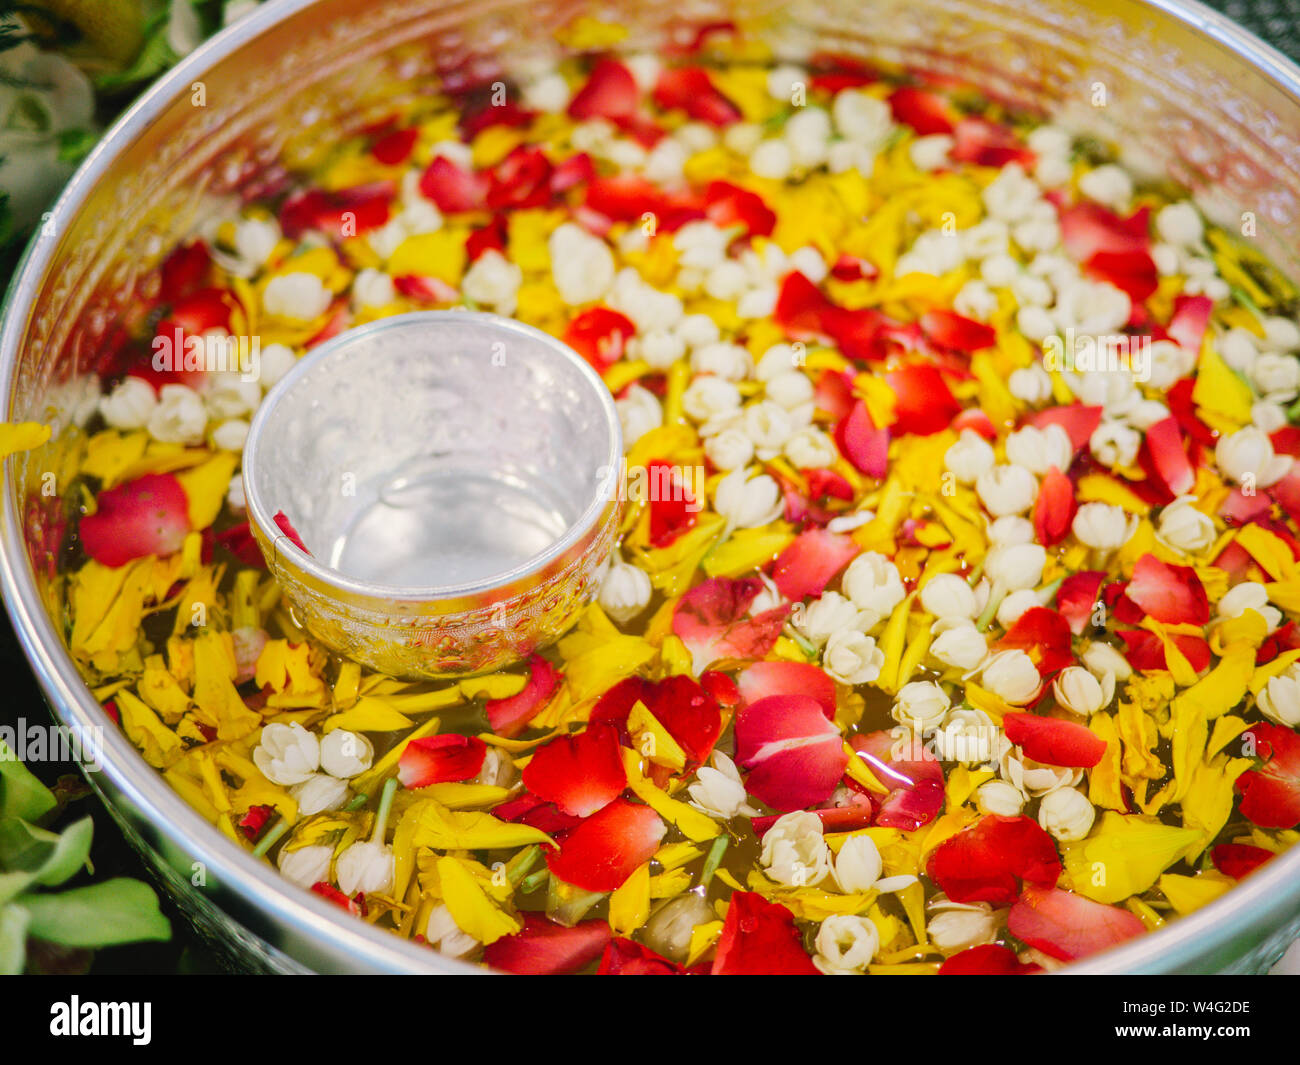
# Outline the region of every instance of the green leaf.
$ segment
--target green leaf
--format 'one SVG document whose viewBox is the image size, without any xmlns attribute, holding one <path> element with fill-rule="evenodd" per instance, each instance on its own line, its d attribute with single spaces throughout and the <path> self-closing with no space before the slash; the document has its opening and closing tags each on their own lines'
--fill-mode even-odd
<svg viewBox="0 0 1300 1065">
<path fill-rule="evenodd" d="M 74 823 L 60 833 L 53 850 L 38 871 L 37 882 L 44 886 L 53 886 L 65 882 L 88 864 L 94 827 L 92 818 L 87 817 Z"/>
<path fill-rule="evenodd" d="M 22 763 L 4 741 L 0 739 L 0 817 L 20 817 L 29 821 L 37 820 L 58 805 L 54 796 Z"/>
<path fill-rule="evenodd" d="M 0 906 L 4 906 L 27 890 L 36 880 L 35 874 L 25 871 L 0 873 Z"/>
<path fill-rule="evenodd" d="M 24 895 L 19 902 L 30 912 L 27 936 L 74 947 L 97 947 L 148 940 L 169 940 L 171 935 L 170 923 L 159 911 L 157 896 L 149 886 L 140 881 L 126 878 L 115 878 L 103 882 L 54 894 Z"/>
<path fill-rule="evenodd" d="M 69 129 L 62 131 L 59 135 L 59 146 L 58 157 L 61 161 L 73 164 L 79 164 L 96 144 L 99 138 L 98 131 L 87 129 Z"/>
<path fill-rule="evenodd" d="M 17 975 L 22 973 L 25 959 L 25 948 L 29 918 L 28 912 L 23 906 L 10 905 L 0 908 L 0 975 Z"/>
<path fill-rule="evenodd" d="M 155 21 L 154 26 L 140 52 L 129 68 L 119 72 L 107 73 L 95 78 L 95 87 L 100 91 L 109 92 L 128 87 L 153 78 L 176 63 L 178 58 L 167 41 L 166 15 L 164 11 L 160 20 Z"/>
</svg>

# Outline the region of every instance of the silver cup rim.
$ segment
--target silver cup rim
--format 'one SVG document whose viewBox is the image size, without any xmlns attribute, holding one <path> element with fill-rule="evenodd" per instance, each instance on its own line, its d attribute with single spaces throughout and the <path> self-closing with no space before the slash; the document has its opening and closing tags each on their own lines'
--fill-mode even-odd
<svg viewBox="0 0 1300 1065">
<path fill-rule="evenodd" d="M 591 532 L 607 509 L 608 492 L 599 487 L 583 511 L 555 542 L 514 568 L 482 579 L 454 585 L 416 586 L 389 586 L 351 578 L 294 545 L 274 522 L 273 513 L 258 492 L 255 478 L 261 438 L 280 401 L 314 369 L 362 339 L 398 329 L 421 325 L 436 327 L 451 322 L 476 321 L 507 336 L 513 334 L 541 344 L 576 367 L 602 409 L 610 443 L 605 469 L 615 471 L 622 456 L 622 430 L 612 393 L 591 365 L 572 348 L 550 334 L 519 321 L 489 312 L 458 310 L 410 311 L 354 327 L 323 343 L 304 356 L 270 389 L 256 410 L 243 449 L 241 468 L 247 516 L 279 551 L 289 551 L 294 567 L 318 581 L 349 596 L 391 601 L 427 603 L 474 597 L 500 590 L 546 570 L 569 553 Z"/>
</svg>

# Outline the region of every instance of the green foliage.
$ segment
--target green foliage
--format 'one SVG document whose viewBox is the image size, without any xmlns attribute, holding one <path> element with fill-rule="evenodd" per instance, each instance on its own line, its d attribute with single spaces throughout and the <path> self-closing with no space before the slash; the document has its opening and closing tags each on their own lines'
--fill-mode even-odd
<svg viewBox="0 0 1300 1065">
<path fill-rule="evenodd" d="M 0 741 L 0 976 L 22 973 L 27 963 L 29 941 L 38 941 L 64 948 L 85 949 L 149 940 L 169 940 L 171 926 L 160 911 L 156 894 L 147 884 L 123 877 L 55 892 L 44 890 L 62 885 L 88 868 L 94 825 L 88 816 L 57 832 L 39 824 L 58 812 L 59 800 Z"/>
</svg>

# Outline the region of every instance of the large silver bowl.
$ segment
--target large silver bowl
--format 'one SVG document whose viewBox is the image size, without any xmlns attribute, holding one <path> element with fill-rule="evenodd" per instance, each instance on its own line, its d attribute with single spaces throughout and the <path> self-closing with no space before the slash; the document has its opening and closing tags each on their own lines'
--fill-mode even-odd
<svg viewBox="0 0 1300 1065">
<path fill-rule="evenodd" d="M 523 73 L 559 50 L 550 32 L 580 14 L 614 18 L 632 29 L 624 49 L 659 48 L 685 24 L 733 19 L 795 58 L 823 49 L 962 76 L 1011 101 L 1044 109 L 1122 144 L 1129 166 L 1192 186 L 1211 218 L 1234 227 L 1250 211 L 1261 247 L 1291 276 L 1300 279 L 1300 244 L 1293 240 L 1300 211 L 1300 69 L 1228 20 L 1186 0 L 1106 0 L 1089 8 L 1071 0 L 822 0 L 811 3 L 634 0 L 597 6 L 563 0 L 276 0 L 208 42 L 157 84 L 121 119 L 81 167 L 33 243 L 10 290 L 0 338 L 0 386 L 10 419 L 40 419 L 66 428 L 86 411 L 84 378 L 116 326 L 139 307 L 151 266 L 223 196 L 251 195 L 322 141 L 381 119 L 438 71 L 493 75 L 493 65 Z M 194 921 L 247 966 L 284 971 L 471 971 L 418 946 L 345 917 L 239 849 L 186 805 L 118 732 L 110 729 L 94 787 Z M 1298 847 L 1213 904 L 1159 931 L 1073 968 L 1077 973 L 1255 971 L 1275 959 L 1300 928 L 1300 854 Z M 65 651 L 44 543 L 51 512 L 41 501 L 41 473 L 59 468 L 58 435 L 48 447 L 9 461 L 0 528 L 0 578 L 8 611 L 58 718 L 87 729 L 102 722 L 102 712 Z M 1092 107 L 1096 84 L 1104 85 L 1106 107 Z"/>
</svg>

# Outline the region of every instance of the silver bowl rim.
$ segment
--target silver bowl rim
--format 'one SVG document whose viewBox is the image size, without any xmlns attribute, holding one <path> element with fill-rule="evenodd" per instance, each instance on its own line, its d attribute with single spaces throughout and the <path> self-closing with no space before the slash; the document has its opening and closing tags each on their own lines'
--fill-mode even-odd
<svg viewBox="0 0 1300 1065">
<path fill-rule="evenodd" d="M 517 582 L 534 575 L 543 575 L 552 565 L 566 557 L 600 522 L 608 507 L 608 476 L 602 477 L 585 509 L 551 545 L 510 569 L 483 579 L 453 585 L 419 586 L 389 586 L 349 577 L 293 543 L 276 526 L 256 485 L 259 445 L 277 406 L 297 384 L 325 362 L 342 357 L 349 347 L 378 335 L 415 326 L 438 327 L 465 321 L 477 322 L 505 337 L 516 335 L 532 340 L 574 366 L 601 408 L 609 442 L 603 470 L 616 471 L 622 454 L 621 423 L 610 391 L 593 367 L 566 343 L 523 322 L 485 311 L 431 310 L 394 315 L 346 330 L 305 354 L 265 396 L 254 415 L 243 449 L 242 472 L 247 513 L 279 551 L 281 542 L 291 544 L 293 565 L 326 586 L 372 600 L 429 603 L 508 590 Z"/>
<path fill-rule="evenodd" d="M 253 858 L 202 817 L 142 757 L 123 732 L 107 729 L 101 754 L 103 770 L 126 799 L 168 842 L 218 870 L 233 892 L 301 937 L 332 940 L 333 953 L 365 957 L 373 971 L 482 974 L 482 967 L 449 958 L 341 913 L 334 905 L 285 881 L 269 864 Z M 23 524 L 13 491 L 5 490 L 0 521 L 0 591 L 18 639 L 47 698 L 66 723 L 84 728 L 102 724 L 103 714 L 40 600 L 27 556 Z M 1299 904 L 1293 897 L 1300 868 L 1300 846 L 1271 861 L 1217 900 L 1142 937 L 1066 968 L 1073 975 L 1158 971 L 1162 958 L 1190 952 L 1198 941 L 1227 942 L 1221 930 L 1239 916 L 1265 912 L 1275 916 L 1294 915 Z M 315 0 L 276 0 L 215 34 L 158 80 L 109 128 L 69 181 L 51 209 L 52 220 L 74 212 L 110 166 L 120 143 L 129 141 L 155 121 L 207 66 L 313 4 Z M 1300 105 L 1300 66 L 1235 22 L 1195 0 L 1143 0 L 1148 5 L 1211 40 L 1263 74 Z M 18 367 L 18 351 L 25 324 L 13 311 L 32 302 L 57 246 L 52 227 L 38 227 L 23 255 L 0 307 L 0 393 L 8 407 Z M 4 463 L 11 480 L 17 467 L 17 455 Z"/>
</svg>

